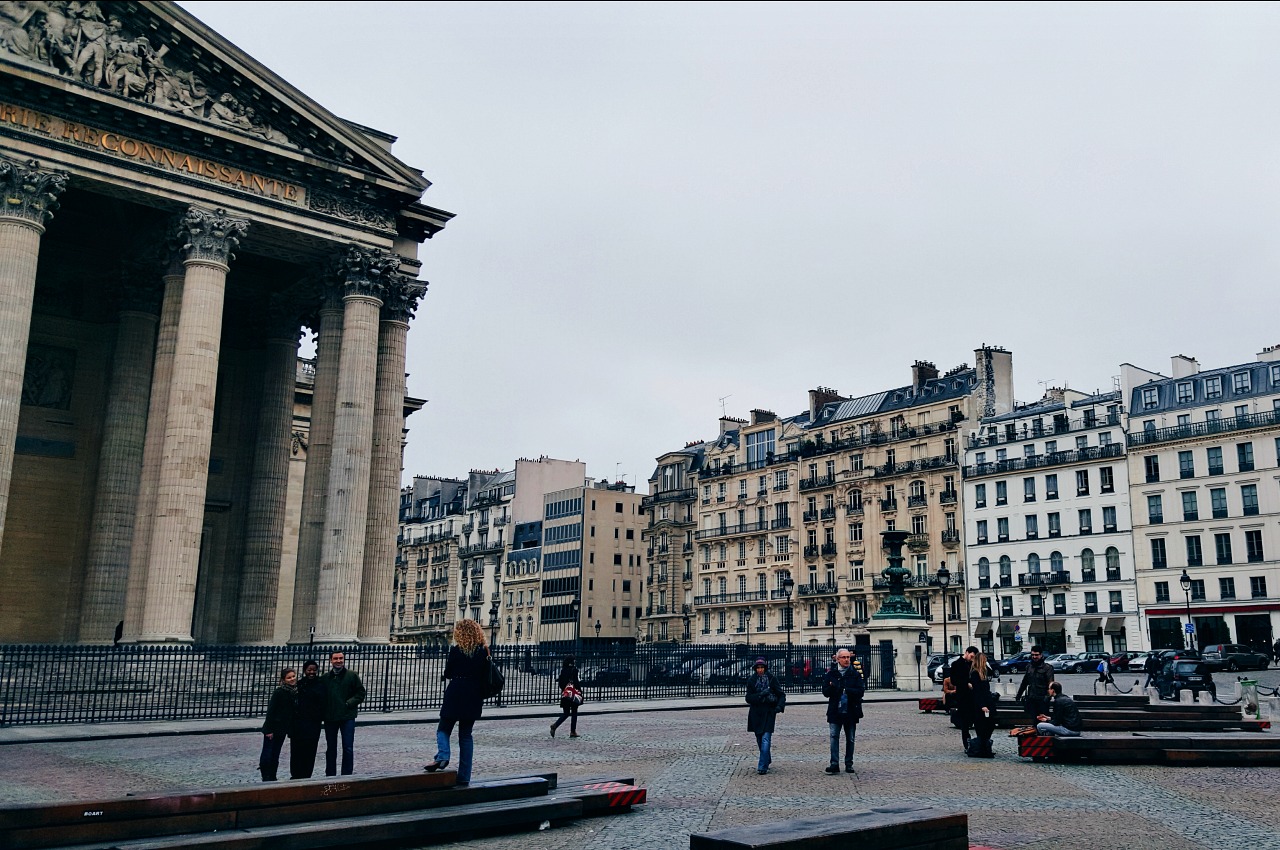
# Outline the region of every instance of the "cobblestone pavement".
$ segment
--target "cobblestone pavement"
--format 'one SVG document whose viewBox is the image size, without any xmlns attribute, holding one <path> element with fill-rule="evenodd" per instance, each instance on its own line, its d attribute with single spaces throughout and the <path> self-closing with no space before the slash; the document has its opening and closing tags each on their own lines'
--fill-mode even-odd
<svg viewBox="0 0 1280 850">
<path fill-rule="evenodd" d="M 477 726 L 476 778 L 551 769 L 567 779 L 630 774 L 649 790 L 649 803 L 630 814 L 589 820 L 536 833 L 489 837 L 443 846 L 492 850 L 616 850 L 688 847 L 688 834 L 715 828 L 909 801 L 969 812 L 971 843 L 1006 850 L 1060 847 L 1258 850 L 1280 846 L 1274 826 L 1280 818 L 1280 768 L 1243 769 L 1070 766 L 1035 764 L 1016 758 L 1013 739 L 996 737 L 996 760 L 967 760 L 944 715 L 921 715 L 908 703 L 869 704 L 858 734 L 857 774 L 826 776 L 827 742 L 823 706 L 793 704 L 779 720 L 771 773 L 757 776 L 754 739 L 745 729 L 746 707 L 581 717 L 582 738 L 548 737 L 548 717 L 483 721 Z M 125 793 L 244 783 L 255 780 L 258 735 L 241 733 L 10 745 L 0 748 L 0 801 L 16 802 L 116 796 Z M 417 771 L 435 752 L 432 724 L 366 726 L 357 731 L 357 768 L 361 773 Z"/>
</svg>

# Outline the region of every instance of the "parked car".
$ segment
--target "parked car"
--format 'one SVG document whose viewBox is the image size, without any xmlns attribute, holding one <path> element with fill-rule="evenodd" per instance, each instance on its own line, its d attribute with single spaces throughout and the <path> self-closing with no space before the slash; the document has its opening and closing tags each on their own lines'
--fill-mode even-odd
<svg viewBox="0 0 1280 850">
<path fill-rule="evenodd" d="M 1030 663 L 1030 651 L 1022 651 L 1011 657 L 998 662 L 996 669 L 1001 674 L 1020 673 L 1025 672 Z"/>
<path fill-rule="evenodd" d="M 1180 693 L 1184 690 L 1190 690 L 1197 694 L 1206 691 L 1216 696 L 1216 690 L 1211 673 L 1202 659 L 1173 659 L 1165 662 L 1156 679 L 1156 686 L 1162 699 L 1180 699 Z"/>
<path fill-rule="evenodd" d="M 1123 672 L 1144 672 L 1147 659 L 1150 654 L 1142 652 L 1126 653 L 1128 655 Z"/>
<path fill-rule="evenodd" d="M 733 685 L 740 684 L 745 687 L 748 680 L 754 673 L 754 662 L 750 660 L 731 660 L 726 662 L 722 662 L 708 673 L 708 683 L 712 685 Z"/>
<path fill-rule="evenodd" d="M 1152 651 L 1154 652 L 1163 667 L 1164 663 L 1170 660 L 1187 659 L 1200 660 L 1202 657 L 1199 651 L 1195 649 L 1185 648 L 1171 648 Z"/>
<path fill-rule="evenodd" d="M 1217 644 L 1205 646 L 1203 650 L 1203 659 L 1211 671 L 1224 670 L 1230 672 L 1249 669 L 1266 670 L 1269 666 L 1269 655 L 1254 650 L 1248 646 L 1236 644 Z"/>
<path fill-rule="evenodd" d="M 954 661 L 962 656 L 954 654 L 949 655 L 935 654 L 930 657 L 927 672 L 929 678 L 933 681 L 940 682 L 945 678 L 950 667 Z"/>
<path fill-rule="evenodd" d="M 615 685 L 621 685 L 629 682 L 631 678 L 631 671 L 629 666 L 625 664 L 617 664 L 603 667 L 595 671 L 589 683 L 597 687 Z M 580 677 L 580 681 L 587 682 L 585 678 Z"/>
<path fill-rule="evenodd" d="M 1079 673 L 1096 673 L 1099 663 L 1104 660 L 1111 664 L 1111 654 L 1103 652 L 1086 652 L 1079 654 L 1079 660 L 1071 666 L 1070 672 Z M 1113 666 L 1111 672 L 1116 672 Z"/>
<path fill-rule="evenodd" d="M 1082 656 L 1074 654 L 1063 653 L 1045 657 L 1046 661 L 1053 668 L 1055 672 L 1084 672 L 1087 663 Z"/>
<path fill-rule="evenodd" d="M 1145 661 L 1145 653 L 1133 651 L 1124 651 L 1111 654 L 1109 660 L 1113 672 L 1128 672 L 1131 670 L 1142 670 L 1142 661 Z M 1134 659 L 1141 658 L 1135 666 Z"/>
</svg>

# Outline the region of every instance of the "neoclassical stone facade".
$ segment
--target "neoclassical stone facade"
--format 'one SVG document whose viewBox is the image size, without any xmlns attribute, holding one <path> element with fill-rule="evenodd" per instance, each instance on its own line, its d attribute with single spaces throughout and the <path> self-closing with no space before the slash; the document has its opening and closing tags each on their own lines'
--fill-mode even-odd
<svg viewBox="0 0 1280 850">
<path fill-rule="evenodd" d="M 169 3 L 4 3 L 0 19 L 0 440 L 0 642 L 111 642 L 121 622 L 123 641 L 271 643 L 283 640 L 387 641 L 405 413 L 405 336 L 426 285 L 418 280 L 418 246 L 443 228 L 452 214 L 420 203 L 429 181 L 391 154 L 393 137 L 337 118 L 179 8 Z M 305 328 L 316 333 L 315 372 L 298 381 L 298 345 Z"/>
</svg>

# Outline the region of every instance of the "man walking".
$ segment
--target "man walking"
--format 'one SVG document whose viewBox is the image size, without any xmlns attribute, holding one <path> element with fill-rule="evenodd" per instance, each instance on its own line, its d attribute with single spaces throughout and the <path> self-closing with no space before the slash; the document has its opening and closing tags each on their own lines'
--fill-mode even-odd
<svg viewBox="0 0 1280 850">
<path fill-rule="evenodd" d="M 354 728 L 359 706 L 367 694 L 358 673 L 345 667 L 345 654 L 338 650 L 330 655 L 331 669 L 323 678 L 326 690 L 326 703 L 324 725 L 327 746 L 326 755 L 326 776 L 337 775 L 337 760 L 338 738 L 341 734 L 342 752 L 342 775 L 352 775 L 354 766 Z"/>
<path fill-rule="evenodd" d="M 1160 661 L 1157 652 L 1153 650 L 1148 654 L 1144 663 L 1144 671 L 1146 674 L 1146 680 L 1143 686 L 1144 691 L 1147 687 L 1152 687 L 1155 683 L 1157 674 L 1160 668 Z"/>
<path fill-rule="evenodd" d="M 1067 737 L 1079 737 L 1082 727 L 1082 722 L 1073 699 L 1063 694 L 1061 684 L 1055 681 L 1049 685 L 1052 700 L 1051 715 L 1041 714 L 1037 716 L 1036 732 L 1040 735 Z"/>
<path fill-rule="evenodd" d="M 1026 696 L 1024 706 L 1033 719 L 1049 710 L 1049 686 L 1054 680 L 1054 669 L 1044 660 L 1042 647 L 1034 646 L 1031 651 L 1031 659 L 1015 698 L 1019 700 Z"/>
<path fill-rule="evenodd" d="M 830 747 L 830 762 L 825 772 L 829 774 L 839 774 L 840 740 L 843 734 L 845 741 L 845 772 L 853 773 L 853 758 L 857 722 L 863 717 L 862 703 L 865 692 L 865 682 L 859 662 L 853 659 L 850 650 L 841 648 L 835 655 L 835 663 L 825 675 L 822 692 L 828 699 L 827 720 L 829 725 Z"/>
</svg>

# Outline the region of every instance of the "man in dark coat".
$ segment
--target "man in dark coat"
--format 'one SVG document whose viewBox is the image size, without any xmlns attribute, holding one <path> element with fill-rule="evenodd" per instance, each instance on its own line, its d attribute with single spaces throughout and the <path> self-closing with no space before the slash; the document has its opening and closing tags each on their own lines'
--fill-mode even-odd
<svg viewBox="0 0 1280 850">
<path fill-rule="evenodd" d="M 331 654 L 331 670 L 323 676 L 327 697 L 324 724 L 327 745 L 326 756 L 326 776 L 338 775 L 336 767 L 339 735 L 342 743 L 342 775 L 352 775 L 354 764 L 354 727 L 359 705 L 365 699 L 366 691 L 357 673 L 345 667 L 345 654 L 337 650 Z"/>
<path fill-rule="evenodd" d="M 314 771 L 316 755 L 326 709 L 328 696 L 327 689 L 319 674 L 319 661 L 309 659 L 303 663 L 303 677 L 299 680 L 297 692 L 298 703 L 289 734 L 291 743 L 290 760 L 291 779 L 310 778 Z"/>
<path fill-rule="evenodd" d="M 1037 717 L 1038 723 L 1036 728 L 1037 734 L 1049 736 L 1074 737 L 1079 736 L 1082 728 L 1082 721 L 1072 698 L 1063 694 L 1061 684 L 1055 681 L 1050 684 L 1051 702 L 1050 714 L 1042 714 Z"/>
<path fill-rule="evenodd" d="M 970 731 L 973 725 L 975 708 L 970 680 L 971 665 L 978 652 L 977 647 L 969 646 L 961 656 L 950 664 L 947 676 L 955 690 L 950 696 L 952 707 L 952 722 L 961 732 L 963 748 L 967 753 L 971 738 Z"/>
<path fill-rule="evenodd" d="M 768 671 L 767 663 L 764 658 L 757 658 L 754 665 L 754 673 L 747 682 L 746 701 L 750 706 L 748 717 L 748 730 L 755 733 L 760 753 L 758 763 L 757 772 L 762 775 L 767 774 L 771 759 L 771 737 L 775 727 L 775 718 L 780 708 L 785 702 L 785 693 L 775 676 Z"/>
<path fill-rule="evenodd" d="M 830 751 L 830 762 L 825 772 L 831 774 L 839 774 L 840 741 L 842 734 L 845 740 L 845 772 L 853 773 L 853 758 L 857 722 L 863 717 L 862 703 L 865 692 L 865 682 L 859 662 L 853 658 L 850 650 L 842 648 L 835 654 L 835 663 L 827 672 L 824 678 L 822 693 L 829 700 L 826 717 L 829 725 Z"/>
<path fill-rule="evenodd" d="M 1153 651 L 1148 654 L 1144 663 L 1144 671 L 1146 674 L 1146 680 L 1143 685 L 1143 689 L 1153 686 L 1160 668 L 1160 661 L 1157 652 Z"/>
<path fill-rule="evenodd" d="M 1042 647 L 1034 646 L 1031 651 L 1030 663 L 1025 673 L 1016 695 L 1016 699 L 1023 699 L 1025 694 L 1025 710 L 1034 718 L 1047 712 L 1049 707 L 1049 686 L 1054 680 L 1053 667 L 1044 660 Z"/>
</svg>

